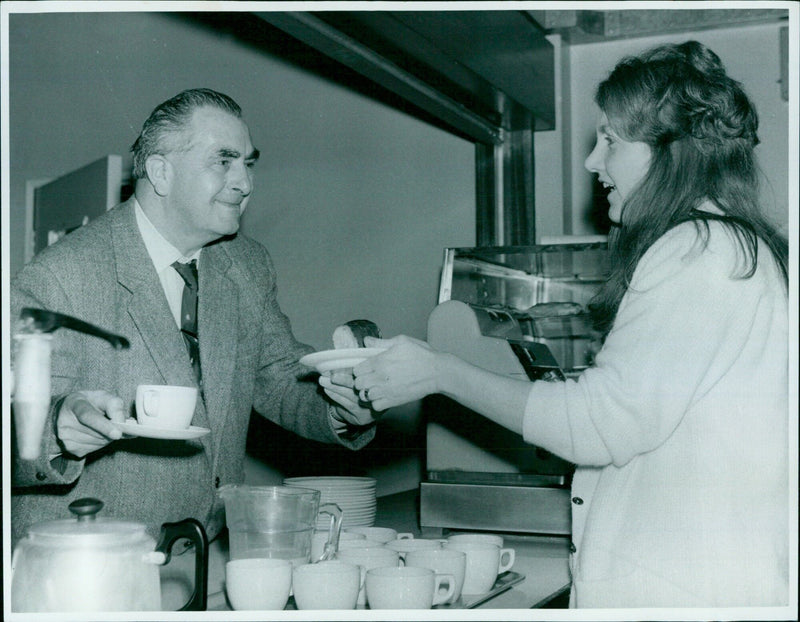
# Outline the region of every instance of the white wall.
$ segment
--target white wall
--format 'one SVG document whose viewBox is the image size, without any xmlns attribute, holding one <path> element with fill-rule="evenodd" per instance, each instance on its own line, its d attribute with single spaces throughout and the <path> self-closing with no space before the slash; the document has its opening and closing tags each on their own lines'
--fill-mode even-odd
<svg viewBox="0 0 800 622">
<path fill-rule="evenodd" d="M 270 248 L 279 273 L 279 299 L 299 338 L 319 349 L 330 348 L 330 333 L 338 323 L 361 316 L 375 320 L 387 335 L 405 333 L 424 338 L 427 316 L 435 304 L 443 247 L 474 245 L 475 214 L 473 145 L 225 36 L 161 13 L 47 13 L 9 15 L 10 175 L 9 230 L 3 232 L 9 247 L 12 274 L 23 262 L 25 180 L 58 176 L 112 152 L 122 155 L 129 166 L 128 150 L 148 114 L 157 104 L 185 88 L 207 86 L 229 94 L 241 104 L 255 144 L 263 154 L 256 173 L 256 189 L 243 222 L 243 230 Z M 358 463 L 379 470 L 383 493 L 418 485 L 420 447 L 413 444 L 417 413 L 413 407 L 391 414 L 375 446 L 357 456 Z M 278 477 L 267 465 L 262 477 Z"/>
<path fill-rule="evenodd" d="M 584 168 L 583 162 L 593 145 L 595 117 L 593 98 L 597 84 L 604 79 L 623 56 L 637 53 L 658 44 L 695 39 L 706 45 L 718 54 L 731 76 L 741 82 L 754 102 L 760 117 L 758 157 L 765 179 L 762 190 L 762 203 L 765 211 L 784 231 L 788 232 L 788 103 L 780 98 L 779 30 L 782 24 L 774 23 L 622 40 L 571 46 L 561 54 L 566 63 L 562 70 L 568 78 L 562 83 L 563 106 L 559 113 L 566 121 L 554 131 L 536 133 L 537 166 L 565 139 L 563 150 L 564 168 L 561 177 L 552 172 L 540 176 L 537 168 L 536 205 L 564 205 L 573 213 L 562 231 L 540 231 L 547 234 L 567 233 L 587 234 L 596 232 L 589 217 L 591 203 L 592 177 Z M 566 176 L 571 176 L 564 191 L 561 185 Z"/>
</svg>

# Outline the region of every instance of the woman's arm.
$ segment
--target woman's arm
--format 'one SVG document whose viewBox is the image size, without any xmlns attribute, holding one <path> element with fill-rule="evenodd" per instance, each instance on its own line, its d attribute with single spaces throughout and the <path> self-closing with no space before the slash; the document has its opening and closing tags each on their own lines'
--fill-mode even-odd
<svg viewBox="0 0 800 622">
<path fill-rule="evenodd" d="M 496 374 L 477 367 L 453 355 L 435 350 L 425 342 L 405 336 L 399 336 L 388 340 L 365 338 L 365 343 L 374 346 L 390 348 L 384 352 L 359 364 L 354 370 L 356 389 L 360 391 L 363 400 L 370 401 L 376 410 L 383 410 L 437 393 L 448 397 L 513 431 L 521 434 L 525 407 L 531 387 L 531 382 Z"/>
</svg>

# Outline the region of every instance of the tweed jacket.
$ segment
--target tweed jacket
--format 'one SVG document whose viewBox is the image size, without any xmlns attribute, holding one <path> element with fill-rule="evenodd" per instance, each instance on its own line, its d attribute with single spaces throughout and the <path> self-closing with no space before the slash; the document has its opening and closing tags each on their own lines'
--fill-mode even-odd
<svg viewBox="0 0 800 622">
<path fill-rule="evenodd" d="M 54 417 L 62 398 L 73 391 L 104 389 L 121 397 L 130 416 L 135 416 L 135 392 L 138 384 L 196 385 L 185 344 L 171 313 L 162 286 L 136 225 L 133 200 L 128 200 L 40 253 L 16 275 L 11 285 L 11 318 L 18 318 L 22 306 L 38 307 L 72 315 L 130 339 L 129 350 L 115 350 L 103 340 L 65 329 L 55 331 L 52 360 L 52 420 L 42 440 L 42 456 L 36 463 L 13 458 L 12 531 L 15 542 L 33 522 L 69 516 L 67 505 L 76 498 L 92 496 L 105 502 L 103 514 L 143 522 L 153 534 L 163 522 L 193 517 L 203 522 L 211 539 L 223 527 L 222 507 L 215 490 L 222 484 L 242 482 L 248 420 L 252 410 L 306 438 L 360 448 L 374 437 L 374 426 L 342 439 L 333 429 L 325 399 L 320 394 L 315 378 L 297 359 L 313 350 L 295 340 L 288 320 L 277 303 L 275 270 L 265 247 L 241 234 L 223 239 L 204 248 L 199 266 L 198 326 L 205 399 L 199 401 L 191 424 L 210 428 L 210 433 L 196 440 L 178 441 L 126 438 L 78 460 L 68 460 L 64 473 L 52 466 L 50 459 L 61 452 L 54 435 Z"/>
</svg>

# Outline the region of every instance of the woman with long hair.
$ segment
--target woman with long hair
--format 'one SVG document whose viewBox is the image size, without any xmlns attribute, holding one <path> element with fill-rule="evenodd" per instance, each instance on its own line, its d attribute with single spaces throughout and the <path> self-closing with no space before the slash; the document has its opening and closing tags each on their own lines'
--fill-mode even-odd
<svg viewBox="0 0 800 622">
<path fill-rule="evenodd" d="M 496 375 L 406 336 L 368 342 L 389 349 L 354 368 L 354 388 L 379 411 L 438 392 L 522 435 L 525 440 L 576 464 L 572 494 L 572 607 L 718 607 L 787 605 L 789 568 L 787 240 L 760 213 L 754 146 L 758 143 L 756 110 L 739 83 L 728 76 L 717 55 L 699 43 L 691 41 L 678 45 L 665 45 L 619 63 L 597 90 L 597 142 L 585 165 L 609 190 L 611 273 L 590 308 L 604 339 L 593 365 L 573 381 L 532 382 Z M 323 377 L 319 383 L 327 389 L 331 380 Z"/>
</svg>

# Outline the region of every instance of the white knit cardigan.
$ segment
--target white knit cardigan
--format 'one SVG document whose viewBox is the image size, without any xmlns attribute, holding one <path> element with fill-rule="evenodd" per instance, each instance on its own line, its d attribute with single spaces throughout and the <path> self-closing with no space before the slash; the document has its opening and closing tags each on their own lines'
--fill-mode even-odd
<svg viewBox="0 0 800 622">
<path fill-rule="evenodd" d="M 681 224 L 658 240 L 641 259 L 595 366 L 574 381 L 533 384 L 527 404 L 523 437 L 579 465 L 573 480 L 573 607 L 723 607 L 785 605 L 788 600 L 788 456 L 789 442 L 787 293 L 778 269 L 765 245 L 760 244 L 756 275 L 746 279 L 731 277 L 742 264 L 742 250 L 725 226 L 711 222 L 709 245 L 704 249 L 693 224 Z"/>
</svg>

